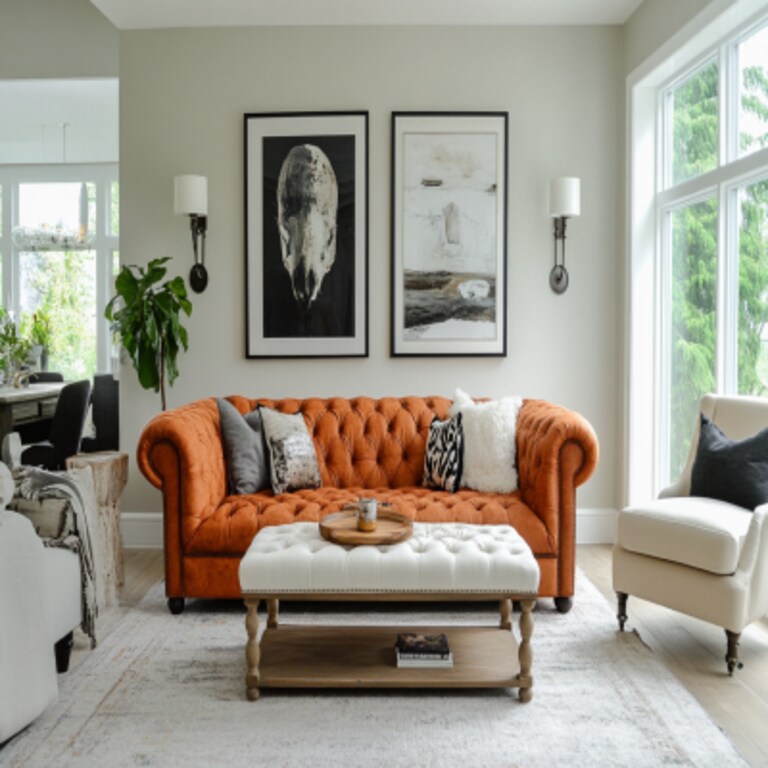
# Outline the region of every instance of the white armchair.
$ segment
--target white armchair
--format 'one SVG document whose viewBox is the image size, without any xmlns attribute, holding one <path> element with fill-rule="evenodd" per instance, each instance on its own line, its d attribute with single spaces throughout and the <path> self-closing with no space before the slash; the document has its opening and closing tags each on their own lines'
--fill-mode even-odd
<svg viewBox="0 0 768 768">
<path fill-rule="evenodd" d="M 690 496 L 691 476 L 699 435 L 697 426 L 687 464 L 677 482 L 662 491 L 658 500 L 626 508 L 619 513 L 617 541 L 613 553 L 613 587 L 617 594 L 619 627 L 622 631 L 627 618 L 627 598 L 631 594 L 725 628 L 727 640 L 726 662 L 729 674 L 743 665 L 738 658 L 739 635 L 747 625 L 768 612 L 768 503 L 752 511 L 723 501 Z M 699 408 L 732 440 L 741 440 L 768 426 L 768 398 L 726 397 L 704 395 Z"/>
</svg>

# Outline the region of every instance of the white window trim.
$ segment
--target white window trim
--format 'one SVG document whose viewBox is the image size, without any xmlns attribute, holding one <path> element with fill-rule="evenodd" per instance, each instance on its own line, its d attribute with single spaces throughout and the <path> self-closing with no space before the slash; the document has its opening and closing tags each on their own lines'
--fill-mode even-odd
<svg viewBox="0 0 768 768">
<path fill-rule="evenodd" d="M 708 189 L 720 194 L 722 205 L 734 205 L 735 189 L 753 178 L 768 161 L 768 150 L 763 150 L 731 162 L 726 171 L 722 166 L 657 195 L 665 169 L 656 149 L 664 126 L 657 123 L 659 93 L 661 88 L 680 79 L 718 50 L 722 60 L 721 39 L 748 35 L 768 9 L 767 0 L 714 0 L 627 78 L 626 114 L 627 138 L 626 240 L 627 260 L 625 293 L 627 341 L 625 351 L 624 463 L 623 467 L 622 504 L 638 503 L 656 495 L 660 489 L 658 445 L 661 405 L 655 396 L 661 384 L 659 308 L 657 303 L 662 287 L 657 255 L 662 245 L 657 225 L 658 217 L 682 196 L 692 199 L 698 198 Z M 732 297 L 726 295 L 736 276 L 719 274 L 718 323 L 735 322 L 736 311 Z M 720 136 L 720 157 L 732 158 L 737 150 L 735 125 L 726 125 Z M 726 229 L 726 222 L 720 221 L 719 248 L 734 247 L 738 233 Z M 725 361 L 720 361 L 717 373 L 718 388 L 735 391 L 735 382 L 729 381 Z M 732 75 L 739 70 L 732 66 L 720 66 L 721 78 Z M 719 258 L 719 264 L 727 264 L 729 260 Z"/>
<path fill-rule="evenodd" d="M 113 291 L 112 266 L 114 252 L 119 250 L 119 236 L 109 231 L 111 211 L 111 183 L 118 181 L 118 163 L 97 163 L 91 164 L 28 165 L 0 165 L 0 186 L 3 190 L 2 231 L 0 238 L 0 252 L 2 256 L 2 307 L 19 312 L 19 280 L 18 269 L 19 249 L 13 243 L 12 232 L 18 221 L 17 201 L 19 185 L 27 183 L 68 182 L 79 182 L 86 181 L 95 183 L 100 202 L 93 243 L 89 249 L 96 252 L 96 318 L 97 372 L 112 372 L 112 341 L 108 323 L 103 315 L 103 310 Z"/>
</svg>

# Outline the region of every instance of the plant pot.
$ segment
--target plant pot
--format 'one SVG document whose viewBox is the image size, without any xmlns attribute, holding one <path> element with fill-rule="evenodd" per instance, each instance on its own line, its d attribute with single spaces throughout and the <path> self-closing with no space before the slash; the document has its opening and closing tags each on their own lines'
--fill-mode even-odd
<svg viewBox="0 0 768 768">
<path fill-rule="evenodd" d="M 30 348 L 26 358 L 26 362 L 30 365 L 34 367 L 39 369 L 41 364 L 41 357 L 44 349 L 42 345 L 32 345 Z"/>
</svg>

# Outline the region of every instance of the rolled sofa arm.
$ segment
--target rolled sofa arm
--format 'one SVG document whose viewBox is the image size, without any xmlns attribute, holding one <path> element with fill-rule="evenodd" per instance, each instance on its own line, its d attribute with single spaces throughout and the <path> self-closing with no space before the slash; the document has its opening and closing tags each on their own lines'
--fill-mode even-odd
<svg viewBox="0 0 768 768">
<path fill-rule="evenodd" d="M 187 520 L 180 522 L 180 533 L 190 533 L 217 508 L 227 493 L 226 467 L 220 431 L 219 412 L 214 398 L 207 398 L 161 413 L 150 420 L 141 434 L 137 449 L 137 464 L 149 482 L 163 491 L 166 534 L 169 533 L 169 518 L 179 518 L 182 509 Z"/>
<path fill-rule="evenodd" d="M 518 471 L 518 486 L 522 500 L 542 519 L 551 537 L 560 544 L 559 538 L 575 541 L 575 489 L 589 478 L 597 466 L 599 454 L 598 440 L 592 427 L 580 414 L 545 401 L 526 399 L 519 412 L 516 431 Z"/>
</svg>

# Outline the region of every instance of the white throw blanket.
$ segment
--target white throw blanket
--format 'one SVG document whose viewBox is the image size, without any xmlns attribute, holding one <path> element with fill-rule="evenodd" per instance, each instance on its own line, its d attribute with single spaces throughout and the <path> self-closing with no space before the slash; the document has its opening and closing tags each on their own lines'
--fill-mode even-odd
<svg viewBox="0 0 768 768">
<path fill-rule="evenodd" d="M 33 467 L 24 466 L 14 472 L 18 495 L 25 499 L 41 502 L 46 499 L 58 499 L 66 502 L 73 513 L 74 530 L 65 525 L 58 537 L 41 537 L 45 546 L 66 548 L 78 554 L 81 568 L 82 629 L 91 639 L 91 648 L 96 646 L 96 621 L 98 610 L 92 540 L 88 521 L 89 502 L 74 474 L 67 472 L 55 472 Z"/>
</svg>

